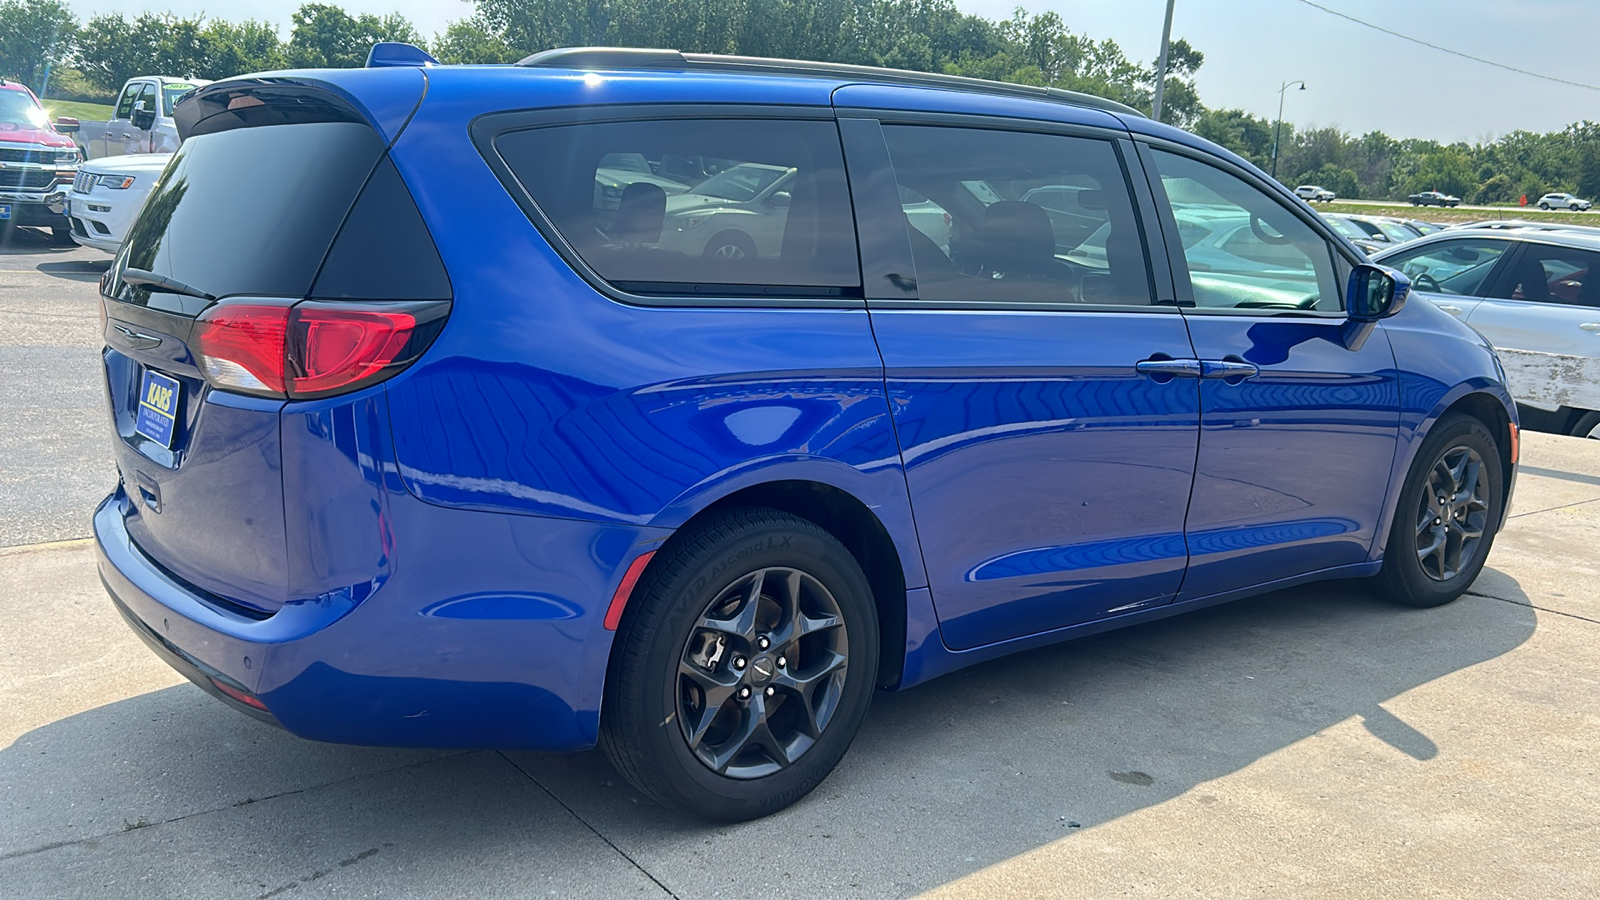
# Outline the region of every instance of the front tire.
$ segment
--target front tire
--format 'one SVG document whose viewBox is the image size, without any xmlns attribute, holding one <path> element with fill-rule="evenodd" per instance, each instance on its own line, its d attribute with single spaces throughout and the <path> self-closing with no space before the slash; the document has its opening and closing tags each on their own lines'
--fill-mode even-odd
<svg viewBox="0 0 1600 900">
<path fill-rule="evenodd" d="M 1590 411 L 1579 418 L 1570 433 L 1573 436 L 1595 439 L 1600 439 L 1600 412 Z"/>
<path fill-rule="evenodd" d="M 878 623 L 870 587 L 855 558 L 836 538 L 812 522 L 770 508 L 725 510 L 671 539 L 659 552 L 638 584 L 618 631 L 604 701 L 599 745 L 619 772 L 641 792 L 664 805 L 720 821 L 741 821 L 771 814 L 803 798 L 829 774 L 848 749 L 865 714 L 878 674 Z"/>
<path fill-rule="evenodd" d="M 1479 420 L 1456 413 L 1441 419 L 1423 442 L 1402 490 L 1386 548 L 1383 567 L 1375 582 L 1380 592 L 1394 602 L 1413 607 L 1432 607 L 1449 603 L 1463 594 L 1481 572 L 1502 517 L 1504 471 L 1495 438 Z"/>
</svg>

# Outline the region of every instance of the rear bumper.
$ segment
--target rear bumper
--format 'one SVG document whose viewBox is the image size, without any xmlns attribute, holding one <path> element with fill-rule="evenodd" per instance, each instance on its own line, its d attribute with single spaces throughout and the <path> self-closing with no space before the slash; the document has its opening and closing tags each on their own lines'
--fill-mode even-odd
<svg viewBox="0 0 1600 900">
<path fill-rule="evenodd" d="M 231 706 L 308 739 L 364 745 L 580 750 L 593 746 L 598 730 L 599 704 L 612 635 L 600 627 L 611 578 L 575 593 L 603 598 L 593 603 L 532 602 L 535 595 L 471 591 L 472 573 L 484 568 L 470 553 L 479 547 L 492 557 L 527 556 L 530 546 L 548 544 L 562 561 L 580 557 L 597 537 L 594 527 L 560 520 L 443 511 L 416 503 L 416 514 L 451 518 L 427 543 L 443 547 L 443 557 L 420 551 L 411 557 L 414 581 L 394 577 L 360 600 L 336 593 L 288 604 L 271 616 L 253 617 L 178 580 L 145 555 L 129 536 L 123 520 L 130 503 L 121 487 L 94 512 L 93 529 L 101 578 L 116 606 L 142 640 L 178 671 Z M 258 698 L 271 713 L 266 716 L 223 694 L 212 681 L 213 676 Z M 611 535 L 623 552 L 635 543 L 633 535 Z"/>
</svg>

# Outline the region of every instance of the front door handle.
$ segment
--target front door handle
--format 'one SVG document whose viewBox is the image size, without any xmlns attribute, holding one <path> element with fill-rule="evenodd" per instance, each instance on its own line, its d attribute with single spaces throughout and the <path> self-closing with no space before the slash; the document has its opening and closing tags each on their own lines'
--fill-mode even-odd
<svg viewBox="0 0 1600 900">
<path fill-rule="evenodd" d="M 1135 368 L 1137 372 L 1151 377 L 1159 383 L 1164 383 L 1174 378 L 1202 378 L 1202 363 L 1196 359 L 1152 358 L 1136 363 Z"/>
<path fill-rule="evenodd" d="M 1237 358 L 1226 358 L 1222 360 L 1201 360 L 1201 377 L 1209 379 L 1221 379 L 1231 384 L 1236 384 L 1244 380 L 1258 375 L 1260 370 L 1258 366 Z"/>
<path fill-rule="evenodd" d="M 1451 305 L 1439 304 L 1438 308 L 1454 316 L 1460 316 L 1463 312 L 1461 308 Z"/>
<path fill-rule="evenodd" d="M 1580 329 L 1593 333 L 1600 333 L 1600 323 L 1583 323 L 1579 325 Z"/>
</svg>

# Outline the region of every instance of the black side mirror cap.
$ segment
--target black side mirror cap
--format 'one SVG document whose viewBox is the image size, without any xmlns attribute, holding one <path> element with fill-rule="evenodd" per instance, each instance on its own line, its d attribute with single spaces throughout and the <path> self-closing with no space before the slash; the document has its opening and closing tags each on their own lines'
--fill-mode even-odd
<svg viewBox="0 0 1600 900">
<path fill-rule="evenodd" d="M 136 109 L 132 115 L 132 124 L 137 128 L 144 130 L 149 130 L 153 125 L 156 117 L 154 112 L 148 110 Z"/>
</svg>

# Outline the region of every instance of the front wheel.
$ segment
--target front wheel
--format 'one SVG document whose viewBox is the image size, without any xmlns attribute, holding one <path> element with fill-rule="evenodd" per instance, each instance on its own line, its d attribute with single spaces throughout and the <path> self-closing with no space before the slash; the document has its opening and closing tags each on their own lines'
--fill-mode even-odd
<svg viewBox="0 0 1600 900">
<path fill-rule="evenodd" d="M 1483 568 L 1502 515 L 1504 471 L 1495 439 L 1479 419 L 1453 414 L 1438 421 L 1418 452 L 1400 496 L 1377 585 L 1381 592 L 1394 602 L 1417 607 L 1439 606 L 1456 599 L 1471 585 Z"/>
<path fill-rule="evenodd" d="M 1600 412 L 1590 411 L 1579 418 L 1570 433 L 1574 436 L 1595 439 L 1600 439 Z"/>
<path fill-rule="evenodd" d="M 836 538 L 815 524 L 775 509 L 750 508 L 725 511 L 672 538 L 653 560 L 635 591 L 617 635 L 602 714 L 600 745 L 618 771 L 640 791 L 663 804 L 719 821 L 741 821 L 773 813 L 803 798 L 833 770 L 856 735 L 874 690 L 878 658 L 878 624 L 870 587 L 854 557 Z"/>
</svg>

